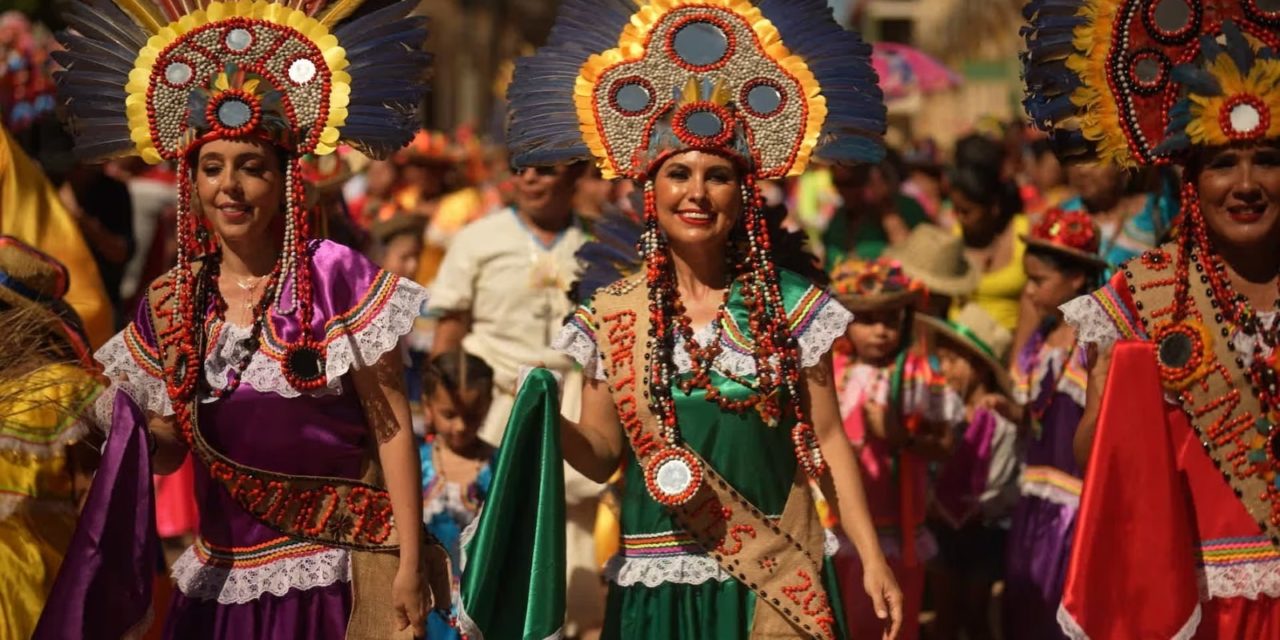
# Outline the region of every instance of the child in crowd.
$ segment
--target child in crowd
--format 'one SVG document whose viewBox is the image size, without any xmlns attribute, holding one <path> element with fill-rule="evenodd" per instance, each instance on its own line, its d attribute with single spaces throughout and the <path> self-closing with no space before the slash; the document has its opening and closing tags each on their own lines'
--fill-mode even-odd
<svg viewBox="0 0 1280 640">
<path fill-rule="evenodd" d="M 425 239 L 426 218 L 408 212 L 399 212 L 385 219 L 375 221 L 370 228 L 372 244 L 369 257 L 381 268 L 399 276 L 412 279 L 416 276 Z"/>
<path fill-rule="evenodd" d="M 849 344 L 835 355 L 835 375 L 843 424 L 859 458 L 865 490 L 884 553 L 904 593 L 902 639 L 913 640 L 919 636 L 918 617 L 922 605 L 924 582 L 924 564 L 936 550 L 936 545 L 924 526 L 928 461 L 945 459 L 951 446 L 950 428 L 964 417 L 960 398 L 948 390 L 925 356 L 912 350 L 911 333 L 913 306 L 923 301 L 924 287 L 904 274 L 899 263 L 887 261 L 863 262 L 854 260 L 839 263 L 833 271 L 832 289 L 839 300 L 856 315 L 845 336 Z M 883 624 L 859 589 L 862 571 L 850 542 L 841 539 L 835 563 L 846 596 L 844 605 L 850 628 L 874 635 Z"/>
<path fill-rule="evenodd" d="M 993 585 L 1002 577 L 1009 518 L 1018 497 L 1018 426 L 989 408 L 993 395 L 1007 399 L 1011 384 L 1004 364 L 1013 336 L 978 305 L 969 302 L 951 323 L 934 317 L 919 317 L 918 326 L 930 340 L 945 382 L 965 401 L 965 418 L 950 457 L 936 475 L 930 513 L 930 528 L 938 542 L 939 554 L 930 568 L 930 590 L 936 617 L 930 637 L 939 640 L 957 640 L 962 634 L 970 640 L 983 640 L 995 637 L 989 618 Z"/>
<path fill-rule="evenodd" d="M 417 274 L 425 241 L 426 218 L 409 212 L 397 212 L 387 218 L 374 221 L 370 228 L 370 244 L 367 256 L 385 271 L 412 280 Z M 422 408 L 416 400 L 424 396 L 419 373 L 425 365 L 433 336 L 432 325 L 422 317 L 415 321 L 413 330 L 400 339 L 400 346 L 406 369 L 405 387 L 406 397 L 411 398 L 411 410 L 416 432 L 422 426 L 423 416 Z"/>
<path fill-rule="evenodd" d="M 482 359 L 461 351 L 452 351 L 436 355 L 427 362 L 422 375 L 423 403 L 428 423 L 427 436 L 419 448 L 423 489 L 423 517 L 428 529 L 449 551 L 454 571 L 453 593 L 455 610 L 460 586 L 461 564 L 461 533 L 477 515 L 489 489 L 494 450 L 476 436 L 490 408 L 493 371 Z M 460 638 L 458 632 L 436 611 L 429 618 L 428 638 Z"/>
<path fill-rule="evenodd" d="M 1063 321 L 1059 306 L 1094 288 L 1107 265 L 1098 255 L 1100 235 L 1090 216 L 1082 212 L 1065 213 L 1051 210 L 1029 236 L 1024 263 L 1028 278 L 1027 294 L 1044 320 L 1015 360 L 1014 369 L 1016 406 L 999 401 L 992 404 L 1028 430 L 1024 472 L 1020 482 L 1021 496 L 1013 516 L 1007 556 L 1005 611 L 1005 636 L 1012 638 L 1065 638 L 1056 621 L 1073 537 L 1081 487 L 1081 470 L 1074 459 L 1072 443 L 1085 406 L 1086 356 L 1077 346 L 1075 330 Z"/>
</svg>

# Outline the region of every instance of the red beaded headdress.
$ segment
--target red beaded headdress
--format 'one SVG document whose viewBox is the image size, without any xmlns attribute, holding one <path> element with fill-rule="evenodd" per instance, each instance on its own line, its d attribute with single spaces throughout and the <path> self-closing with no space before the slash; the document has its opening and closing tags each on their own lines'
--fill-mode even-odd
<svg viewBox="0 0 1280 640">
<path fill-rule="evenodd" d="M 707 397 L 726 411 L 756 410 L 771 426 L 794 416 L 792 434 L 799 462 L 814 476 L 826 469 L 799 401 L 800 363 L 772 256 L 773 242 L 755 180 L 800 175 L 812 159 L 835 163 L 878 162 L 883 156 L 882 140 L 886 114 L 866 43 L 836 23 L 825 0 L 565 0 L 546 47 L 518 62 L 508 92 L 510 108 L 508 141 L 516 167 L 594 160 L 606 178 L 627 177 L 645 183 L 644 231 L 640 241 L 656 337 L 649 374 L 650 404 L 670 445 L 680 442 L 670 381 L 676 377 L 673 350 L 682 337 L 694 369 L 684 388 L 711 385 L 709 372 L 721 345 L 698 348 L 676 288 L 669 246 L 658 225 L 651 175 L 672 154 L 694 149 L 732 157 L 741 170 L 743 210 L 736 234 L 744 250 L 729 250 L 730 274 L 739 284 L 749 312 L 757 376 L 755 391 L 748 399 L 730 400 L 709 387 Z"/>
<path fill-rule="evenodd" d="M 1106 268 L 1107 262 L 1099 256 L 1101 235 L 1091 216 L 1083 211 L 1064 211 L 1060 209 L 1052 209 L 1044 215 L 1040 222 L 1031 229 L 1031 233 L 1021 237 L 1029 245 L 1064 254 L 1074 260 L 1100 268 Z"/>
<path fill-rule="evenodd" d="M 202 359 L 196 356 L 196 337 L 204 314 L 196 280 L 216 284 L 219 260 L 206 260 L 198 276 L 192 264 L 220 251 L 191 205 L 191 163 L 200 146 L 212 140 L 254 138 L 276 145 L 285 158 L 284 246 L 262 302 L 255 311 L 255 339 L 261 330 L 273 302 L 280 314 L 296 314 L 304 334 L 284 353 L 283 374 L 300 390 L 314 389 L 325 384 L 323 343 L 311 335 L 312 301 L 302 158 L 305 154 L 327 155 L 343 142 L 375 157 L 386 157 L 409 141 L 418 127 L 417 109 L 426 89 L 422 81 L 430 57 L 420 49 L 426 37 L 423 18 L 409 16 L 417 3 L 407 0 L 352 18 L 364 0 L 80 0 L 64 14 L 73 31 L 59 36 L 66 49 L 54 57 L 66 69 L 57 76 L 59 96 L 66 104 L 77 140 L 76 153 L 87 160 L 137 154 L 149 163 L 174 162 L 179 168 L 178 264 L 171 279 L 172 330 L 159 337 L 163 348 L 180 354 L 165 373 L 176 405 L 194 395 Z M 236 376 L 227 389 L 213 390 L 217 397 L 235 388 Z M 219 313 L 226 304 L 216 295 Z"/>
</svg>

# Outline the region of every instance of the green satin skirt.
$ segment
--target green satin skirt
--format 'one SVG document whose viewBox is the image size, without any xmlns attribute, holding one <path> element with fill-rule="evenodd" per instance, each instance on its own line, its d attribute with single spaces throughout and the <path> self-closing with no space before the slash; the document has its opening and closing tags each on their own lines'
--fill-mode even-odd
<svg viewBox="0 0 1280 640">
<path fill-rule="evenodd" d="M 640 584 L 626 586 L 610 585 L 603 640 L 633 640 L 641 638 L 659 640 L 748 640 L 757 599 L 755 593 L 735 579 L 722 582 L 713 580 L 697 585 L 667 584 L 651 587 Z M 824 563 L 823 582 L 837 622 L 838 640 L 850 639 L 846 624 L 834 567 L 829 557 Z"/>
</svg>

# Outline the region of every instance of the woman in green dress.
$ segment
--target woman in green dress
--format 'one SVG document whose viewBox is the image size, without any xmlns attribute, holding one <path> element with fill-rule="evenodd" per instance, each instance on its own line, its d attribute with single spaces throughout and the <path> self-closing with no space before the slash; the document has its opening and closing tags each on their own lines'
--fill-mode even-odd
<svg viewBox="0 0 1280 640">
<path fill-rule="evenodd" d="M 885 114 L 865 43 L 836 24 L 823 0 L 648 0 L 567 0 L 546 48 L 519 63 L 510 90 L 509 142 L 516 167 L 594 158 L 606 178 L 625 177 L 643 184 L 644 206 L 637 273 L 614 280 L 590 268 L 579 288 L 587 297 L 554 343 L 584 366 L 581 419 L 560 428 L 558 446 L 567 462 L 601 483 L 622 466 L 622 553 L 610 563 L 605 638 L 834 638 L 896 636 L 901 617 L 901 593 L 883 557 L 867 509 L 857 463 L 841 427 L 829 350 L 853 316 L 802 272 L 815 270 L 767 220 L 756 181 L 800 174 L 811 159 L 847 164 L 878 162 Z M 554 510 L 543 497 L 506 500 L 521 466 L 513 458 L 539 451 L 522 438 L 531 408 L 531 379 L 522 391 L 497 464 L 495 493 L 468 549 L 461 623 L 468 635 L 497 637 L 494 601 L 507 596 L 505 616 L 529 621 L 555 606 L 541 603 L 537 587 L 523 593 L 524 616 L 515 610 L 521 593 L 482 586 L 527 558 L 527 573 L 538 574 L 541 554 L 521 555 L 511 548 L 552 530 L 517 524 L 510 515 L 539 502 L 539 518 Z M 866 566 L 862 585 L 837 585 L 813 498 L 813 485 L 819 486 Z M 839 609 L 839 588 L 865 589 L 884 623 L 882 629 L 847 629 Z M 613 223 L 597 227 L 598 242 L 578 254 L 589 264 L 617 264 L 635 256 Z M 545 463 L 522 478 L 521 491 L 549 479 Z M 518 634 L 529 639 L 544 633 L 525 624 Z"/>
</svg>

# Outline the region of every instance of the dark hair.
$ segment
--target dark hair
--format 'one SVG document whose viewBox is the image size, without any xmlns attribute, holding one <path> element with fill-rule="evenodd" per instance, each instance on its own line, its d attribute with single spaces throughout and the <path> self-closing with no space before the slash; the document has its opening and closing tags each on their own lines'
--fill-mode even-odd
<svg viewBox="0 0 1280 640">
<path fill-rule="evenodd" d="M 1052 155 L 1056 153 L 1050 140 L 1046 138 L 1034 140 L 1027 145 L 1031 154 L 1036 160 L 1040 159 L 1046 155 Z"/>
<path fill-rule="evenodd" d="M 955 166 L 948 174 L 950 186 L 970 200 L 980 205 L 989 207 L 997 206 L 1002 219 L 1009 219 L 1023 208 L 1023 203 L 1016 184 L 1004 178 L 1006 148 L 999 142 L 978 134 L 971 134 L 957 142 L 955 150 Z"/>
<path fill-rule="evenodd" d="M 494 379 L 494 373 L 491 367 L 481 358 L 461 350 L 455 350 L 436 355 L 425 362 L 422 372 L 422 378 L 424 394 L 429 396 L 442 386 L 448 393 L 457 393 L 475 388 L 490 389 Z"/>
<path fill-rule="evenodd" d="M 1104 269 L 1097 265 L 1061 251 L 1057 251 L 1028 243 L 1026 250 L 1026 255 L 1033 256 L 1045 263 L 1053 270 L 1066 274 L 1076 274 L 1084 276 L 1085 280 L 1079 293 L 1084 294 L 1092 291 L 1100 286 Z"/>
</svg>

